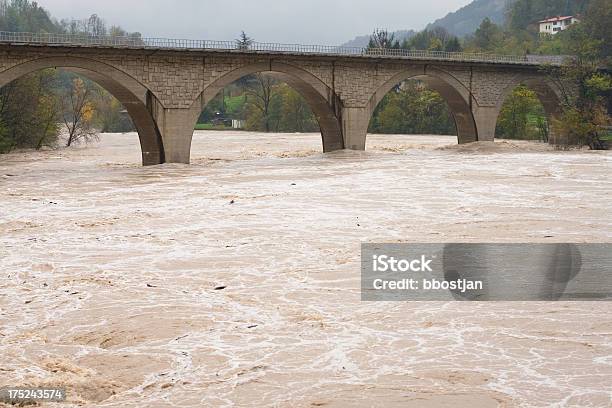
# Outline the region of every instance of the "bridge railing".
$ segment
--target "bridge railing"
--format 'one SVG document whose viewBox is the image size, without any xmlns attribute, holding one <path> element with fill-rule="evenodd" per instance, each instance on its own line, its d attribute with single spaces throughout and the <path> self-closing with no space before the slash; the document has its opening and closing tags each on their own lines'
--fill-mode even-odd
<svg viewBox="0 0 612 408">
<path fill-rule="evenodd" d="M 260 53 L 267 52 L 293 54 L 308 54 L 371 57 L 380 57 L 434 60 L 487 62 L 496 63 L 540 65 L 545 64 L 560 65 L 569 57 L 563 56 L 535 55 L 501 55 L 485 53 L 473 53 L 397 49 L 346 47 L 315 45 L 265 43 L 253 42 L 249 44 L 242 44 L 235 41 L 218 41 L 154 38 L 143 38 L 139 36 L 120 37 L 116 36 L 96 36 L 76 34 L 32 33 L 0 32 L 0 43 L 29 44 L 56 46 L 112 47 L 123 48 L 177 49 L 188 50 L 211 50 Z"/>
</svg>

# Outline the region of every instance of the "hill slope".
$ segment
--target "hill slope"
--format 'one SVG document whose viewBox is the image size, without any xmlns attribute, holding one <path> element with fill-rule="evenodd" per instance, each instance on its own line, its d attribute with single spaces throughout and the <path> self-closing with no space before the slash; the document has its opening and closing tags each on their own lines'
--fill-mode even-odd
<svg viewBox="0 0 612 408">
<path fill-rule="evenodd" d="M 463 36 L 471 34 L 478 28 L 483 19 L 488 17 L 495 23 L 500 24 L 504 22 L 507 5 L 515 2 L 517 0 L 476 0 L 471 3 L 456 11 L 448 14 L 444 17 L 435 21 L 427 26 L 427 30 L 437 26 L 443 27 L 453 34 L 459 36 Z"/>
<path fill-rule="evenodd" d="M 443 27 L 452 34 L 462 37 L 471 34 L 477 29 L 484 18 L 488 17 L 494 22 L 500 24 L 504 22 L 507 5 L 515 3 L 518 0 L 474 0 L 473 2 L 454 12 L 452 12 L 428 25 L 426 28 L 431 29 L 437 26 Z M 347 47 L 366 47 L 369 41 L 370 35 L 357 36 L 356 38 L 341 45 Z M 402 30 L 394 32 L 395 36 L 400 42 L 417 34 L 414 30 Z"/>
</svg>

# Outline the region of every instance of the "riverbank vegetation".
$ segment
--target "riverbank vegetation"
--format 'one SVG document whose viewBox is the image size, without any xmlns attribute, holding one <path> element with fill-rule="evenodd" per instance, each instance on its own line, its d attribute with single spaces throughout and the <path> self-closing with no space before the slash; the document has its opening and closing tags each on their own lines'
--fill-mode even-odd
<svg viewBox="0 0 612 408">
<path fill-rule="evenodd" d="M 49 69 L 32 73 L 14 81 L 0 89 L 0 153 L 7 152 L 17 148 L 34 148 L 53 147 L 63 144 L 67 146 L 96 139 L 98 132 L 123 132 L 133 130 L 133 126 L 122 105 L 105 90 L 95 83 L 72 73 L 59 69 Z M 129 33 L 117 26 L 107 27 L 105 22 L 95 15 L 85 20 L 65 20 L 59 21 L 52 19 L 47 11 L 36 3 L 28 0 L 0 0 L 0 31 L 65 33 L 89 35 L 104 35 L 140 37 L 140 33 Z"/>
</svg>

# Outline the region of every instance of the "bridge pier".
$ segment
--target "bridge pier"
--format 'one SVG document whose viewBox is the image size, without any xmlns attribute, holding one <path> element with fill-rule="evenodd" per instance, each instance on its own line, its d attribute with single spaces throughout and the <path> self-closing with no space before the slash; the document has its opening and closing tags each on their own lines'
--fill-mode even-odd
<svg viewBox="0 0 612 408">
<path fill-rule="evenodd" d="M 495 107 L 484 107 L 476 106 L 472 109 L 477 132 L 477 141 L 494 141 L 497 121 L 499 113 L 499 108 Z"/>
<path fill-rule="evenodd" d="M 161 136 L 164 152 L 165 163 L 175 163 L 190 164 L 190 154 L 192 139 L 194 131 L 194 122 L 192 109 L 164 109 L 156 115 L 156 120 Z"/>
<path fill-rule="evenodd" d="M 367 134 L 370 120 L 370 110 L 365 107 L 346 107 L 341 110 L 343 136 L 345 149 L 356 150 L 365 150 Z"/>
</svg>

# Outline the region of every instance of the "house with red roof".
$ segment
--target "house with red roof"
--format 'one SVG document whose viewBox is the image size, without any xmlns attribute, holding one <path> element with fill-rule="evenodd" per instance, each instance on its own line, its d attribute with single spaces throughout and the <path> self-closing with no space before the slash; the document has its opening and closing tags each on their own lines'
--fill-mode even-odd
<svg viewBox="0 0 612 408">
<path fill-rule="evenodd" d="M 540 34 L 548 34 L 553 35 L 568 28 L 573 24 L 578 23 L 580 20 L 573 16 L 556 16 L 558 17 L 549 18 L 538 22 L 540 27 Z"/>
</svg>

